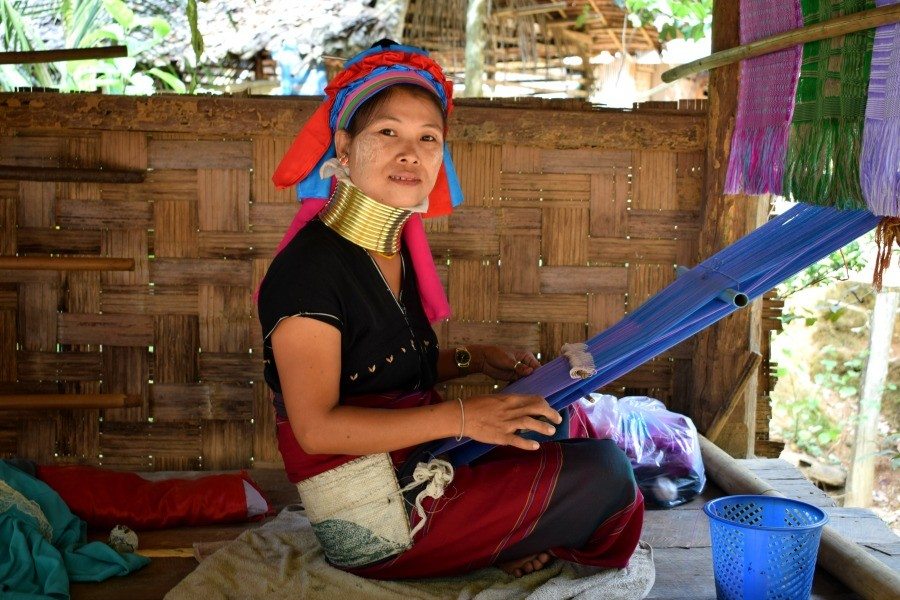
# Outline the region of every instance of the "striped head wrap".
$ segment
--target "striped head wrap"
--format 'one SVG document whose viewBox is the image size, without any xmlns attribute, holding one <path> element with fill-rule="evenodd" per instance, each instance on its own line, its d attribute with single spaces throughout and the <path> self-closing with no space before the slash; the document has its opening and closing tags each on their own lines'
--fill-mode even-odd
<svg viewBox="0 0 900 600">
<path fill-rule="evenodd" d="M 273 180 L 278 188 L 297 184 L 299 198 L 329 198 L 333 181 L 320 178 L 319 170 L 322 164 L 336 156 L 333 140 L 336 131 L 346 128 L 358 108 L 376 94 L 393 85 L 410 84 L 425 88 L 437 97 L 447 118 L 452 110 L 452 82 L 447 79 L 439 65 L 422 49 L 397 44 L 389 40 L 381 40 L 371 48 L 353 57 L 325 89 L 326 99 L 301 130 L 274 173 Z M 429 207 L 426 217 L 448 214 L 464 200 L 448 147 L 445 142 L 443 162 L 434 188 L 429 195 Z"/>
</svg>

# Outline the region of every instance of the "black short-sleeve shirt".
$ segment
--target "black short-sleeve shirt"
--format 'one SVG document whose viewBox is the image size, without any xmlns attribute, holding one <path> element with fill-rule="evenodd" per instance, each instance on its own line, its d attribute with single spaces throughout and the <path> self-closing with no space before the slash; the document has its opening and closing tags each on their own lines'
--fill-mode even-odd
<svg viewBox="0 0 900 600">
<path fill-rule="evenodd" d="M 298 315 L 316 319 L 336 327 L 341 333 L 341 356 L 340 397 L 399 390 L 428 389 L 436 383 L 438 342 L 423 310 L 414 270 L 407 250 L 400 251 L 403 264 L 400 298 L 395 298 L 377 265 L 366 250 L 337 234 L 318 219 L 312 219 L 273 260 L 260 287 L 258 308 L 264 341 L 265 381 L 278 395 L 282 391 L 272 349 L 271 334 L 282 319 Z M 276 401 L 276 411 L 284 417 L 284 407 Z"/>
</svg>

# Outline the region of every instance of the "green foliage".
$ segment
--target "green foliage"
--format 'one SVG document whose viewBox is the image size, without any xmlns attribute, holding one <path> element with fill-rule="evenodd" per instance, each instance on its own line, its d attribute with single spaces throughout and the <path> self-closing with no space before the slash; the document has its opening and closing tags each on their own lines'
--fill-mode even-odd
<svg viewBox="0 0 900 600">
<path fill-rule="evenodd" d="M 827 400 L 829 394 L 826 390 L 838 387 L 845 392 L 854 376 L 844 372 L 836 371 L 838 364 L 834 359 L 825 358 L 821 361 L 828 364 L 828 375 L 821 377 L 822 373 L 816 374 L 816 387 L 790 399 L 786 402 L 773 402 L 773 423 L 777 422 L 782 424 L 780 435 L 785 441 L 791 443 L 802 451 L 817 457 L 826 456 L 841 436 L 841 426 L 828 415 L 823 406 L 823 400 Z M 776 376 L 783 378 L 792 370 L 805 368 L 789 349 L 784 348 Z M 855 370 L 855 377 L 859 378 L 859 371 Z M 856 388 L 852 388 L 852 393 L 856 394 Z"/>
<path fill-rule="evenodd" d="M 163 40 L 171 31 L 170 23 L 160 16 L 148 17 L 136 15 L 123 0 L 64 0 L 58 7 L 58 17 L 64 28 L 66 48 L 88 48 L 106 45 L 125 45 L 128 49 L 128 56 L 114 59 L 71 61 L 33 65 L 4 66 L 0 71 L 0 89 L 9 90 L 19 87 L 38 87 L 54 88 L 63 91 L 103 91 L 114 94 L 151 94 L 157 87 L 181 93 L 186 91 L 185 85 L 177 75 L 162 69 L 139 64 L 140 57 Z M 0 0 L 0 20 L 4 24 L 0 33 L 3 47 L 11 51 L 28 51 L 45 49 L 38 35 L 21 16 L 19 8 L 25 6 L 25 0 Z"/>
<path fill-rule="evenodd" d="M 801 290 L 811 287 L 832 285 L 837 282 L 849 279 L 851 271 L 856 273 L 866 267 L 866 262 L 859 239 L 855 240 L 842 249 L 832 253 L 827 257 L 810 266 L 784 281 L 777 287 L 778 297 L 786 299 Z M 817 313 L 807 307 L 800 306 L 794 311 L 789 310 L 786 305 L 785 309 L 780 318 L 783 322 L 788 323 L 796 319 L 804 319 L 806 326 L 813 326 L 818 319 Z M 828 321 L 835 322 L 846 314 L 846 308 L 839 303 L 828 305 L 828 312 L 825 317 Z M 855 293 L 858 288 L 852 288 L 848 293 Z"/>
<path fill-rule="evenodd" d="M 664 42 L 680 37 L 689 40 L 699 40 L 708 35 L 711 30 L 713 0 L 616 0 L 616 4 L 628 11 L 631 18 L 641 26 L 656 26 L 660 33 L 660 39 Z"/>
</svg>

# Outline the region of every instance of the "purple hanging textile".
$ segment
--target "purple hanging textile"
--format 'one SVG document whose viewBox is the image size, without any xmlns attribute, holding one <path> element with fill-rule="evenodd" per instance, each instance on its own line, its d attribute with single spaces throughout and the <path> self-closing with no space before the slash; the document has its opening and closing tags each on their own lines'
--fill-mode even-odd
<svg viewBox="0 0 900 600">
<path fill-rule="evenodd" d="M 740 67 L 740 87 L 735 130 L 733 134 L 725 185 L 725 194 L 745 193 L 750 194 L 781 193 L 787 142 L 792 120 L 797 85 L 802 57 L 802 44 L 794 47 L 742 61 Z M 804 26 L 800 0 L 740 0 L 740 44 L 746 44 L 765 37 Z"/>
<path fill-rule="evenodd" d="M 860 165 L 861 185 L 867 206 L 874 215 L 900 217 L 900 22 L 880 27 L 876 30 L 873 50 Z M 900 0 L 875 0 L 878 6 L 898 4 Z"/>
</svg>

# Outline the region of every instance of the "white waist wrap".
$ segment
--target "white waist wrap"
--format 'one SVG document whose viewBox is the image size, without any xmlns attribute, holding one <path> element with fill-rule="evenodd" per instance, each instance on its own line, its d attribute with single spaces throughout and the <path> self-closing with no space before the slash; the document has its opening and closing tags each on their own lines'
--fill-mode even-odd
<svg viewBox="0 0 900 600">
<path fill-rule="evenodd" d="M 328 559 L 334 565 L 344 567 L 358 567 L 377 562 L 405 551 L 413 545 L 413 537 L 425 524 L 427 517 L 421 503 L 425 497 L 440 498 L 453 477 L 453 467 L 445 461 L 437 459 L 418 464 L 413 474 L 413 482 L 401 490 L 389 454 L 383 453 L 363 456 L 318 475 L 297 483 L 297 488 L 308 517 Z M 417 495 L 415 507 L 420 520 L 412 531 L 404 502 L 403 493 L 423 484 L 425 488 Z"/>
</svg>

